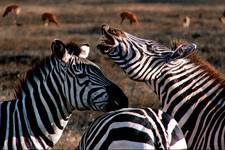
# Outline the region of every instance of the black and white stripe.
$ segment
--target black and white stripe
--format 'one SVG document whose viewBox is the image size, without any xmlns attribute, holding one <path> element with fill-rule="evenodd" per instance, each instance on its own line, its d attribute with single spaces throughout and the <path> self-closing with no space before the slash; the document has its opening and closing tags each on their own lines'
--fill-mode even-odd
<svg viewBox="0 0 225 150">
<path fill-rule="evenodd" d="M 64 129 L 67 124 L 73 110 L 77 109 L 81 110 L 88 109 L 103 111 L 115 110 L 123 107 L 127 107 L 127 98 L 119 88 L 105 77 L 97 66 L 91 62 L 72 54 L 81 48 L 82 48 L 82 45 L 77 47 L 73 46 L 68 49 L 68 45 L 66 45 L 62 42 L 56 39 L 52 44 L 52 48 L 53 54 L 31 71 L 28 72 L 26 78 L 22 81 L 20 90 L 18 89 L 15 100 L 0 102 L 0 149 L 46 149 L 52 147 L 59 139 Z"/>
<path fill-rule="evenodd" d="M 156 109 L 146 108 L 125 108 L 119 110 L 110 112 L 103 115 L 99 117 L 93 121 L 85 132 L 81 139 L 78 149 L 82 150 L 93 149 L 103 150 L 110 149 L 165 149 L 186 149 L 187 147 L 183 134 L 176 121 L 168 115 L 168 114 Z"/>
<path fill-rule="evenodd" d="M 107 25 L 103 25 L 102 29 L 104 36 L 102 43 L 97 46 L 102 52 L 107 54 L 110 58 L 122 68 L 130 78 L 134 80 L 146 82 L 147 85 L 150 86 L 159 97 L 162 104 L 163 110 L 175 118 L 182 130 L 186 138 L 186 140 L 190 149 L 224 149 L 225 147 L 225 81 L 224 77 L 219 76 L 215 70 L 213 70 L 211 66 L 200 59 L 197 55 L 192 53 L 197 46 L 194 44 L 183 44 L 179 46 L 174 50 L 160 44 L 154 41 L 150 40 L 141 39 L 120 30 L 112 28 Z"/>
</svg>

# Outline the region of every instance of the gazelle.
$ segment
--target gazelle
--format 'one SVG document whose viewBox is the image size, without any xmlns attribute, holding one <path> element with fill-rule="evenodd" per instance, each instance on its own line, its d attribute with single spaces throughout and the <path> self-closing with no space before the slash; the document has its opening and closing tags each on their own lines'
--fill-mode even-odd
<svg viewBox="0 0 225 150">
<path fill-rule="evenodd" d="M 185 28 L 189 28 L 190 24 L 190 18 L 191 17 L 187 16 L 183 19 L 183 27 Z"/>
<path fill-rule="evenodd" d="M 50 22 L 51 24 L 51 22 L 58 26 L 59 26 L 59 22 L 58 19 L 55 14 L 49 13 L 50 12 L 46 12 L 41 15 L 41 16 L 44 26 L 47 27 Z"/>
<path fill-rule="evenodd" d="M 13 23 L 17 24 L 15 25 L 21 25 L 17 23 L 17 16 L 20 14 L 21 10 L 20 6 L 15 4 L 13 4 L 11 5 L 6 6 L 5 10 L 2 16 L 2 17 L 6 17 L 7 15 L 12 14 L 13 18 Z"/>
<path fill-rule="evenodd" d="M 225 16 L 221 16 L 223 17 L 219 17 L 219 21 L 224 25 L 225 25 Z"/>
<path fill-rule="evenodd" d="M 138 23 L 138 19 L 137 15 L 133 14 L 135 13 L 129 12 L 122 12 L 121 14 L 120 12 L 121 21 L 121 25 L 125 19 L 128 19 L 130 22 L 130 24 L 134 24 L 133 23 L 137 24 Z"/>
</svg>

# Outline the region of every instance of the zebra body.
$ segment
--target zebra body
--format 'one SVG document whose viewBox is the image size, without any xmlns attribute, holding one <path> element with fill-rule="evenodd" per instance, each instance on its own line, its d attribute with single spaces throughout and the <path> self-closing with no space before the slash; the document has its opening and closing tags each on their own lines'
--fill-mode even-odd
<svg viewBox="0 0 225 150">
<path fill-rule="evenodd" d="M 0 102 L 0 149 L 45 149 L 53 147 L 59 139 L 74 109 L 83 110 L 87 109 L 103 111 L 115 110 L 127 106 L 127 101 L 126 97 L 118 87 L 106 78 L 95 64 L 83 58 L 81 58 L 79 54 L 83 51 L 83 46 L 87 47 L 87 45 L 76 46 L 75 44 L 65 44 L 58 40 L 54 40 L 52 44 L 52 55 L 48 57 L 38 66 L 28 72 L 25 79 L 21 83 L 21 87 L 17 91 L 15 100 Z M 80 51 L 77 55 L 73 55 L 76 51 Z M 115 96 L 117 93 L 118 97 Z"/>
<path fill-rule="evenodd" d="M 91 149 L 97 149 L 101 150 L 112 149 L 186 149 L 187 147 L 184 137 L 182 132 L 178 126 L 177 122 L 166 113 L 165 113 L 160 110 L 148 108 L 126 108 L 110 112 L 103 115 L 94 120 L 85 132 L 80 142 L 78 149 L 82 150 Z"/>
<path fill-rule="evenodd" d="M 99 44 L 98 47 L 102 52 L 107 54 L 114 62 L 118 64 L 131 79 L 145 82 L 159 97 L 162 104 L 163 110 L 176 119 L 184 134 L 187 142 L 190 149 L 224 149 L 225 147 L 225 79 L 214 69 L 207 63 L 201 59 L 195 54 L 193 52 L 197 45 L 193 44 L 181 45 L 174 50 L 171 49 L 154 41 L 139 38 L 117 29 L 112 28 L 107 25 L 103 25 L 102 29 L 104 36 L 103 42 Z"/>
</svg>

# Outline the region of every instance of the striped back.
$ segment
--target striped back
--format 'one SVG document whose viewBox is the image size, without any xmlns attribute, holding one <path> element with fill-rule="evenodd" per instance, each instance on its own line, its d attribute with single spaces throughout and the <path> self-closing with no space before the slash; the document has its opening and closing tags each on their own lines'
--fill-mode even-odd
<svg viewBox="0 0 225 150">
<path fill-rule="evenodd" d="M 225 128 L 224 124 L 225 116 L 223 115 L 225 112 L 225 78 L 217 72 L 213 67 L 204 61 L 192 52 L 196 49 L 196 44 L 182 44 L 174 49 L 169 48 L 152 40 L 141 39 L 118 29 L 112 28 L 103 24 L 102 29 L 104 36 L 103 41 L 97 46 L 101 51 L 109 56 L 116 63 L 122 68 L 131 79 L 144 82 L 153 89 L 158 96 L 162 104 L 163 110 L 175 118 L 182 130 L 185 136 L 190 149 L 223 149 L 225 146 Z"/>
<path fill-rule="evenodd" d="M 33 69 L 28 72 L 24 80 L 22 80 L 21 85 L 16 94 L 16 99 L 12 101 L 8 101 L 0 102 L 0 149 L 46 149 L 54 146 L 61 136 L 64 129 L 74 109 L 83 110 L 92 109 L 90 110 L 106 111 L 118 109 L 123 107 L 127 107 L 127 98 L 123 93 L 120 88 L 107 79 L 102 73 L 98 66 L 82 57 L 86 57 L 88 55 L 82 50 L 88 50 L 88 45 L 78 45 L 74 43 L 65 44 L 61 41 L 55 39 L 52 44 L 52 55 L 48 57 Z"/>
<path fill-rule="evenodd" d="M 85 132 L 80 142 L 78 149 L 82 150 L 91 149 L 100 149 L 104 150 L 109 149 L 163 149 L 167 150 L 172 149 L 186 149 L 187 147 L 183 134 L 176 121 L 167 114 L 159 110 L 148 108 L 127 108 L 119 110 L 110 112 L 101 116 L 94 120 Z"/>
</svg>

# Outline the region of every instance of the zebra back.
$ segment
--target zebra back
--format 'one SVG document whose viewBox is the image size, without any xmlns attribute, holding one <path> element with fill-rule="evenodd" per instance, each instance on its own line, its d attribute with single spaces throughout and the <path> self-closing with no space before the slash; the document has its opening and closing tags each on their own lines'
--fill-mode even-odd
<svg viewBox="0 0 225 150">
<path fill-rule="evenodd" d="M 187 147 L 183 134 L 176 121 L 167 114 L 160 110 L 148 108 L 125 108 L 120 110 L 110 112 L 101 116 L 94 120 L 85 132 L 81 139 L 78 149 L 82 150 L 89 149 L 100 149 L 104 150 L 109 149 L 186 149 Z"/>
</svg>

